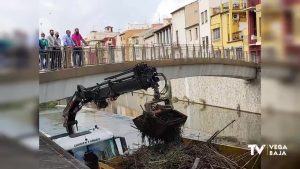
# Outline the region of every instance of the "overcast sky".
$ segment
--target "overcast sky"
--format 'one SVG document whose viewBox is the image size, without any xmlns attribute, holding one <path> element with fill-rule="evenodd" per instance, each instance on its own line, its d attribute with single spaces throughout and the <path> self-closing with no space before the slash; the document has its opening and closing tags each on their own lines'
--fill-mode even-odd
<svg viewBox="0 0 300 169">
<path fill-rule="evenodd" d="M 26 32 L 31 33 L 37 29 L 38 29 L 38 12 L 37 7 L 38 1 L 36 0 L 25 0 L 27 1 L 19 0 L 12 0 L 6 1 L 2 0 L 1 2 L 0 9 L 0 34 L 5 32 L 10 33 L 17 29 L 22 30 Z M 37 5 L 32 5 L 35 4 Z"/>
<path fill-rule="evenodd" d="M 176 9 L 195 0 L 39 0 L 38 10 L 39 12 L 39 29 L 48 34 L 50 28 L 58 31 L 62 35 L 64 34 L 66 29 L 70 29 L 73 33 L 74 28 L 78 27 L 83 35 L 85 35 L 92 30 L 102 31 L 106 25 L 113 26 L 115 31 L 125 31 L 129 23 L 145 23 L 149 24 L 158 22 L 159 18 L 170 17 L 170 13 Z"/>
</svg>

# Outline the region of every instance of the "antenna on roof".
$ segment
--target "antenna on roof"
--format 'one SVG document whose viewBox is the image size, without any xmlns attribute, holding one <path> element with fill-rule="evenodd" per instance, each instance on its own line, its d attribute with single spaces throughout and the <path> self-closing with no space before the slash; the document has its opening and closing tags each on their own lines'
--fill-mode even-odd
<svg viewBox="0 0 300 169">
<path fill-rule="evenodd" d="M 161 20 L 160 16 L 160 12 L 159 15 L 159 24 L 160 22 L 160 18 Z"/>
</svg>

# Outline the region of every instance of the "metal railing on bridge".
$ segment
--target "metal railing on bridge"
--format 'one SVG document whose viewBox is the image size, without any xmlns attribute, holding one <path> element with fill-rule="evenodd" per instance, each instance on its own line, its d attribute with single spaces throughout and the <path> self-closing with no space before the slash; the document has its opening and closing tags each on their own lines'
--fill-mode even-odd
<svg viewBox="0 0 300 169">
<path fill-rule="evenodd" d="M 250 58 L 249 53 L 242 50 L 242 48 L 234 48 L 226 49 L 222 47 L 218 47 L 209 45 L 205 46 L 199 45 L 154 45 L 150 46 L 140 45 L 132 45 L 113 47 L 95 47 L 73 48 L 57 48 L 49 50 L 40 51 L 40 69 L 45 71 L 49 70 L 53 70 L 85 66 L 103 64 L 120 63 L 133 61 L 168 60 L 190 58 L 216 58 L 245 61 L 246 62 L 259 63 L 260 58 Z"/>
</svg>

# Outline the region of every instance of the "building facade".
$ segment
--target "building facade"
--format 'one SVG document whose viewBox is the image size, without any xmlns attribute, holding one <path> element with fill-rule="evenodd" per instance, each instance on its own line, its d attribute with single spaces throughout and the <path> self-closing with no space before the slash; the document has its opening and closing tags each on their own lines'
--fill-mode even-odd
<svg viewBox="0 0 300 169">
<path fill-rule="evenodd" d="M 152 33 L 146 34 L 144 38 L 145 44 L 146 46 L 150 46 L 154 45 L 155 41 L 155 37 L 153 31 Z"/>
<path fill-rule="evenodd" d="M 199 16 L 199 28 L 200 32 L 199 33 L 200 43 L 203 47 L 207 46 L 211 44 L 211 37 L 210 20 L 210 10 L 211 4 L 210 6 L 211 0 L 199 0 L 198 5 L 199 3 L 199 12 L 198 10 Z"/>
<path fill-rule="evenodd" d="M 155 45 L 171 45 L 172 43 L 172 24 L 170 23 L 167 24 L 158 29 L 153 32 L 154 34 Z"/>
<path fill-rule="evenodd" d="M 186 29 L 185 22 L 185 7 L 182 7 L 176 10 L 171 13 L 172 15 L 172 44 L 175 45 L 186 44 L 186 36 L 185 27 Z"/>
<path fill-rule="evenodd" d="M 137 43 L 139 43 L 135 40 L 140 36 L 138 36 L 140 33 L 145 31 L 149 29 L 129 29 L 131 30 L 127 30 L 121 33 L 120 35 L 120 39 L 121 43 L 119 43 L 119 44 L 127 46 L 128 45 L 133 45 Z"/>
<path fill-rule="evenodd" d="M 248 17 L 248 28 L 249 34 L 248 38 L 249 44 L 249 52 L 251 59 L 256 61 L 257 62 L 261 62 L 261 0 L 248 0 L 248 10 L 249 8 Z"/>
<path fill-rule="evenodd" d="M 136 58 L 133 58 L 133 46 L 135 45 L 139 45 L 141 43 L 140 40 L 140 33 L 141 33 L 148 30 L 149 29 L 129 29 L 120 34 L 119 40 L 120 38 L 120 43 L 117 44 L 121 44 L 122 48 L 123 56 L 125 61 L 132 61 Z"/>
<path fill-rule="evenodd" d="M 199 25 L 199 5 L 198 1 L 195 1 L 185 6 L 185 25 L 186 43 L 189 45 L 195 45 L 193 44 L 199 45 L 200 41 L 199 30 L 200 30 Z"/>
<path fill-rule="evenodd" d="M 218 6 L 211 8 L 211 30 L 212 50 L 214 57 L 219 57 L 234 58 L 242 60 L 249 60 L 249 54 L 248 31 L 248 18 L 247 3 L 242 0 L 229 0 L 226 2 L 224 2 Z"/>
<path fill-rule="evenodd" d="M 85 39 L 87 42 L 89 46 L 94 47 L 97 45 L 106 47 L 109 46 L 116 46 L 116 43 L 117 39 L 116 39 L 119 34 L 119 32 L 115 32 L 113 31 L 113 27 L 109 26 L 106 26 L 103 32 L 93 31 L 90 32 Z"/>
</svg>

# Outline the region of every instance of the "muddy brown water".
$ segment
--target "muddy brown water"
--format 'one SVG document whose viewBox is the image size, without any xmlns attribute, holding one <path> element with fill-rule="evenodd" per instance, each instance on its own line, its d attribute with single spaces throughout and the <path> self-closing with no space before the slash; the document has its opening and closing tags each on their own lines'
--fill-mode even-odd
<svg viewBox="0 0 300 169">
<path fill-rule="evenodd" d="M 185 102 L 178 102 L 173 104 L 175 109 L 183 113 L 188 117 L 183 128 L 183 137 L 197 140 L 204 141 L 213 135 L 216 131 L 221 129 L 233 120 L 237 121 L 221 132 L 214 141 L 215 143 L 247 148 L 247 144 L 259 143 L 261 130 L 260 128 L 261 118 L 260 114 L 227 109 L 201 105 L 199 104 L 189 104 Z M 113 132 L 115 136 L 124 136 L 130 148 L 135 148 L 142 143 L 141 134 L 135 128 L 131 127 L 133 124 L 132 119 L 142 114 L 141 106 L 147 101 L 151 100 L 150 96 L 139 94 L 126 94 L 118 98 L 118 100 L 110 104 L 105 110 L 89 109 L 84 109 L 79 112 L 77 116 L 79 130 L 82 131 L 92 128 L 96 125 L 104 127 Z M 52 136 L 66 132 L 62 125 L 63 123 L 62 114 L 63 108 L 61 107 L 45 110 L 40 112 L 39 124 L 40 130 Z M 93 107 L 93 105 L 88 105 L 89 107 Z"/>
</svg>

